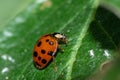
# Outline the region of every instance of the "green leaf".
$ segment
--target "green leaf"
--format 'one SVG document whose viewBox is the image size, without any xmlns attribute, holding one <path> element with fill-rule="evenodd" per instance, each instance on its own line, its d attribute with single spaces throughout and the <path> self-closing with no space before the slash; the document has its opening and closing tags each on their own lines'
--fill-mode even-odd
<svg viewBox="0 0 120 80">
<path fill-rule="evenodd" d="M 120 0 L 99 0 L 101 1 L 101 5 L 108 9 L 118 16 L 120 19 Z"/>
<path fill-rule="evenodd" d="M 76 0 L 78 1 L 71 0 L 67 0 L 63 1 L 59 0 L 35 0 L 37 1 L 31 3 L 23 12 L 18 15 L 8 24 L 0 31 L 0 65 L 1 63 L 0 69 L 1 73 L 0 74 L 0 80 L 8 79 L 11 80 L 48 80 L 80 80 L 89 79 L 87 78 L 95 72 L 100 70 L 99 69 L 99 68 L 102 63 L 107 60 L 111 60 L 111 58 L 113 58 L 115 50 L 118 45 L 119 41 L 118 35 L 120 31 L 119 24 L 120 20 L 114 15 L 108 11 L 103 8 L 99 7 L 98 9 L 99 0 Z M 56 58 L 55 56 L 55 61 L 57 70 L 55 73 L 53 66 L 53 62 L 46 67 L 46 68 L 42 70 L 38 70 L 34 67 L 33 62 L 32 55 L 34 46 L 36 42 L 41 36 L 52 32 L 61 32 L 67 35 L 68 39 L 68 45 L 66 46 L 62 45 L 61 47 L 64 49 L 64 53 L 58 52 Z M 112 30 L 115 24 L 116 28 L 116 29 Z M 108 20 L 108 17 L 112 18 Z M 115 23 L 111 22 L 115 20 Z M 97 14 L 96 12 L 97 9 Z"/>
<path fill-rule="evenodd" d="M 90 41 L 94 41 L 95 39 L 95 43 L 97 40 L 96 46 L 93 47 L 94 52 L 95 51 L 96 51 L 96 55 L 98 55 L 94 61 L 94 62 L 92 61 L 92 67 L 94 66 L 98 66 L 98 70 L 97 70 L 91 74 L 91 75 L 88 79 L 88 80 L 120 80 L 118 79 L 120 78 L 116 79 L 119 74 L 120 74 L 119 69 L 118 72 L 115 72 L 116 70 L 119 68 L 117 68 L 114 70 L 111 67 L 111 64 L 113 66 L 117 65 L 117 66 L 119 65 L 115 63 L 117 63 L 120 62 L 116 59 L 119 58 L 118 50 L 120 42 L 120 36 L 119 38 L 120 31 L 120 27 L 118 26 L 120 26 L 119 22 L 120 24 L 120 19 L 111 12 L 107 10 L 102 7 L 99 7 L 97 11 L 95 19 L 91 24 L 91 26 L 88 31 L 89 32 L 93 35 L 91 36 L 94 37 L 94 40 L 88 40 Z M 110 72 L 114 71 L 111 75 L 109 75 L 108 76 L 107 73 L 108 72 L 109 74 L 109 69 L 110 67 L 112 70 L 113 71 L 110 71 Z M 88 44 L 85 45 L 91 46 L 90 49 L 91 47 L 92 49 L 92 44 L 88 45 Z M 91 67 L 88 67 L 89 71 L 93 69 L 90 69 Z M 85 62 L 91 64 L 88 62 L 86 62 L 90 60 L 91 61 L 90 59 L 89 59 Z M 104 79 L 104 77 L 106 76 L 108 77 Z M 95 49 L 95 47 L 97 48 L 99 49 Z M 93 68 L 97 69 L 95 67 Z M 87 39 L 89 39 L 88 37 Z M 85 73 L 86 75 L 86 72 Z"/>
<path fill-rule="evenodd" d="M 13 18 L 19 13 L 23 10 L 29 5 L 27 4 L 30 4 L 32 0 L 10 0 L 8 1 L 4 0 L 0 0 L 0 12 L 1 10 L 0 15 L 0 30 L 1 32 L 2 28 L 4 28 L 5 25 L 8 24 L 9 21 Z"/>
</svg>

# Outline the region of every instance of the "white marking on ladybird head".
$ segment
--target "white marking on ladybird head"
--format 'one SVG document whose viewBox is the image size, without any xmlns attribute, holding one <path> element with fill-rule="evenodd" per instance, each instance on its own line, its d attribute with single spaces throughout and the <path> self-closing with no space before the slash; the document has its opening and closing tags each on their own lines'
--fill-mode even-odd
<svg viewBox="0 0 120 80">
<path fill-rule="evenodd" d="M 64 36 L 60 34 L 56 34 L 55 37 L 60 39 L 61 38 L 65 37 Z"/>
</svg>

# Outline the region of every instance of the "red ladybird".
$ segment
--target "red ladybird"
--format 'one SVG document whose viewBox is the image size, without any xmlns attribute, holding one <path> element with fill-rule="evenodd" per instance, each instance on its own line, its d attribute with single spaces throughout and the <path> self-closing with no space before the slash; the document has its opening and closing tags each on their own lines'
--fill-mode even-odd
<svg viewBox="0 0 120 80">
<path fill-rule="evenodd" d="M 55 56 L 57 51 L 58 51 L 59 48 L 60 50 L 60 44 L 67 44 L 67 39 L 65 35 L 60 33 L 51 33 L 53 34 L 48 34 L 41 37 L 38 41 L 34 48 L 33 57 L 34 64 L 36 68 L 41 69 L 45 68 L 51 61 L 52 60 L 53 60 Z"/>
</svg>

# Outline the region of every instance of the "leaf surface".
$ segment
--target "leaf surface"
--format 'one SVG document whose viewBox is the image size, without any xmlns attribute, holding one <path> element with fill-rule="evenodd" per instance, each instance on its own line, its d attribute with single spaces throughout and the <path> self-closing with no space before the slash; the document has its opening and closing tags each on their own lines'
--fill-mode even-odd
<svg viewBox="0 0 120 80">
<path fill-rule="evenodd" d="M 113 40 L 111 34 L 107 31 L 106 30 L 104 26 L 105 22 L 104 15 L 100 13 L 104 10 L 108 18 L 108 16 L 109 16 L 106 10 L 100 8 L 97 10 L 97 14 L 95 18 L 95 16 L 96 10 L 98 6 L 99 1 L 97 0 L 76 0 L 78 1 L 71 0 L 67 0 L 63 1 L 59 0 L 41 0 L 37 0 L 29 5 L 23 12 L 18 15 L 8 24 L 5 27 L 1 32 L 0 30 L 0 54 L 1 58 L 0 62 L 1 66 L 0 67 L 1 73 L 0 78 L 2 79 L 19 80 L 25 80 L 23 79 L 30 80 L 74 80 L 85 79 L 91 74 L 99 68 L 100 64 L 107 60 L 111 59 L 114 52 L 114 49 L 118 46 L 115 44 L 117 44 L 115 40 Z M 62 45 L 63 50 L 64 48 L 64 53 L 58 52 L 55 61 L 57 69 L 57 72 L 54 71 L 53 66 L 53 62 L 49 65 L 43 70 L 38 70 L 34 67 L 33 62 L 32 55 L 34 46 L 36 42 L 40 37 L 41 36 L 52 32 L 61 32 L 67 35 L 68 39 L 69 42 L 67 46 Z M 99 22 L 101 19 L 100 15 L 103 16 L 103 22 Z M 93 23 L 90 25 L 91 21 Z M 112 15 L 111 13 L 110 16 Z M 105 45 L 103 44 L 106 43 Z"/>
</svg>

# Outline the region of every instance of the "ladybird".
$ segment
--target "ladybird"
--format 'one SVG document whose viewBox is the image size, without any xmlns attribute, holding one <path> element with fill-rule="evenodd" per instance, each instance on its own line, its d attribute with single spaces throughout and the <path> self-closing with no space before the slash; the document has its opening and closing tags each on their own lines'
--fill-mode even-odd
<svg viewBox="0 0 120 80">
<path fill-rule="evenodd" d="M 41 37 L 37 42 L 34 47 L 33 57 L 33 61 L 36 68 L 39 69 L 44 69 L 53 59 L 54 61 L 54 58 L 58 50 L 61 49 L 60 46 L 60 44 L 67 44 L 68 41 L 65 35 L 61 33 L 56 32 L 54 33 L 48 34 Z"/>
</svg>

